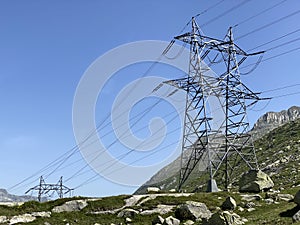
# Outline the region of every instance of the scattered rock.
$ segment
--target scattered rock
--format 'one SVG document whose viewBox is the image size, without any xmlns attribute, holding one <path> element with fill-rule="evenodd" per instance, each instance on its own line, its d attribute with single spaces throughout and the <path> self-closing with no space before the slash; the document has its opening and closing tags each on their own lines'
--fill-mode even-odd
<svg viewBox="0 0 300 225">
<path fill-rule="evenodd" d="M 245 209 L 240 206 L 238 206 L 238 211 L 243 212 Z"/>
<path fill-rule="evenodd" d="M 260 170 L 251 170 L 246 173 L 244 173 L 240 180 L 239 185 L 239 190 L 242 192 L 255 192 L 255 193 L 272 188 L 274 185 L 273 181 L 271 179 L 268 175 Z"/>
<path fill-rule="evenodd" d="M 256 209 L 254 208 L 248 208 L 247 211 L 250 212 L 254 211 Z"/>
<path fill-rule="evenodd" d="M 293 215 L 292 220 L 293 218 L 293 222 L 297 222 L 300 221 L 300 211 L 297 212 L 297 213 Z"/>
<path fill-rule="evenodd" d="M 253 202 L 247 202 L 244 207 L 248 209 L 251 208 L 253 208 L 257 205 Z"/>
<path fill-rule="evenodd" d="M 231 213 L 227 211 L 223 211 L 225 212 L 218 212 L 213 214 L 210 219 L 209 219 L 202 224 L 206 225 L 240 225 L 244 224 L 244 222 L 239 215 L 235 213 Z"/>
<path fill-rule="evenodd" d="M 6 216 L 0 216 L 0 223 L 6 223 L 8 220 Z"/>
<path fill-rule="evenodd" d="M 36 220 L 36 217 L 35 217 L 30 214 L 22 214 L 24 215 L 13 216 L 10 220 L 10 224 L 24 223 L 28 223 L 33 221 Z"/>
<path fill-rule="evenodd" d="M 125 221 L 128 223 L 132 222 L 132 219 L 127 217 L 126 217 Z"/>
<path fill-rule="evenodd" d="M 139 212 L 133 209 L 126 209 L 122 210 L 121 212 L 119 212 L 117 216 L 120 217 L 127 218 L 125 217 L 132 218 L 136 215 L 140 213 Z"/>
<path fill-rule="evenodd" d="M 265 199 L 265 203 L 268 204 L 273 204 L 274 202 L 275 201 L 271 198 L 267 198 L 269 199 Z"/>
<path fill-rule="evenodd" d="M 212 213 L 208 210 L 207 206 L 203 203 L 191 201 L 187 201 L 185 204 L 179 205 L 175 211 L 175 217 L 181 220 L 195 220 L 199 218 L 203 219 L 205 218 L 206 219 L 210 218 Z"/>
<path fill-rule="evenodd" d="M 51 212 L 47 211 L 48 212 L 34 212 L 30 214 L 33 216 L 38 217 L 47 218 L 51 217 Z"/>
<path fill-rule="evenodd" d="M 245 201 L 250 202 L 255 200 L 258 201 L 262 199 L 262 198 L 259 194 L 255 194 L 249 195 L 250 194 L 246 194 L 244 195 L 240 195 L 242 196 L 242 200 Z"/>
<path fill-rule="evenodd" d="M 294 196 L 290 194 L 284 194 L 269 192 L 266 193 L 266 198 L 271 199 L 273 199 L 275 201 L 286 201 L 288 202 L 293 200 L 294 198 Z"/>
<path fill-rule="evenodd" d="M 160 188 L 156 187 L 148 187 L 147 189 L 147 193 L 156 193 L 160 192 Z"/>
<path fill-rule="evenodd" d="M 179 225 L 180 224 L 180 220 L 177 219 L 171 216 L 170 216 L 166 218 L 163 224 L 164 225 Z"/>
<path fill-rule="evenodd" d="M 183 225 L 191 225 L 195 224 L 195 222 L 191 220 L 188 220 L 184 222 Z"/>
<path fill-rule="evenodd" d="M 52 209 L 52 212 L 56 213 L 67 212 L 79 211 L 86 207 L 88 204 L 86 200 L 71 200 L 73 201 L 69 201 L 60 206 L 57 206 Z"/>
<path fill-rule="evenodd" d="M 294 198 L 294 196 L 290 194 L 279 194 L 278 193 L 277 198 L 276 200 L 283 201 L 287 201 L 288 202 L 293 200 Z"/>
<path fill-rule="evenodd" d="M 165 223 L 164 222 L 164 218 L 163 218 L 159 215 L 152 220 L 152 225 L 161 224 Z"/>
<path fill-rule="evenodd" d="M 162 215 L 166 214 L 172 211 L 173 211 L 173 209 L 177 206 L 173 205 L 157 205 L 157 208 L 156 208 L 149 210 L 147 210 L 143 211 L 139 214 L 144 215 L 158 214 Z"/>
<path fill-rule="evenodd" d="M 237 205 L 235 199 L 229 196 L 230 197 L 227 197 L 225 201 L 223 203 L 221 207 L 223 210 L 233 210 L 235 209 Z"/>
<path fill-rule="evenodd" d="M 298 205 L 300 206 L 300 189 L 296 194 L 294 198 L 294 202 Z"/>
</svg>

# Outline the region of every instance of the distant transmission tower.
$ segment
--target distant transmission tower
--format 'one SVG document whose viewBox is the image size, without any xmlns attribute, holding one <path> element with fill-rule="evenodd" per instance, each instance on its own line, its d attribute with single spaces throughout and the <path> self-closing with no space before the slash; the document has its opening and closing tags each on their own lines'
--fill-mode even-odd
<svg viewBox="0 0 300 225">
<path fill-rule="evenodd" d="M 64 194 L 70 193 L 73 189 L 71 189 L 63 185 L 63 178 L 61 177 L 57 184 L 49 184 L 45 183 L 45 181 L 41 175 L 39 185 L 37 185 L 29 189 L 25 194 L 29 193 L 31 191 L 37 191 L 38 193 L 38 201 L 40 201 L 41 203 L 43 195 L 46 195 L 52 191 L 52 192 L 56 192 L 59 198 L 63 198 Z"/>
<path fill-rule="evenodd" d="M 189 69 L 189 73 L 187 77 L 180 79 L 172 80 L 164 82 L 177 88 L 182 89 L 186 92 L 186 104 L 182 145 L 181 166 L 179 181 L 179 190 L 195 168 L 201 162 L 208 169 L 210 178 L 209 179 L 207 192 L 219 191 L 215 179 L 217 172 L 223 171 L 223 176 L 224 186 L 227 191 L 236 167 L 243 161 L 251 169 L 258 169 L 254 146 L 250 135 L 247 131 L 249 130 L 249 124 L 246 120 L 246 110 L 248 106 L 253 104 L 260 100 L 259 93 L 254 93 L 241 82 L 239 67 L 245 60 L 248 56 L 260 54 L 263 52 L 248 54 L 245 52 L 234 43 L 232 29 L 230 28 L 224 40 L 220 40 L 202 35 L 198 26 L 194 18 L 192 18 L 192 31 L 173 38 L 188 44 L 190 48 Z M 221 107 L 215 110 L 223 111 L 224 118 L 216 129 L 213 123 L 213 113 L 208 103 L 213 99 L 217 99 Z M 208 65 L 217 64 L 224 62 L 226 67 L 220 75 L 212 76 L 210 68 L 203 61 L 209 59 Z M 213 59 L 209 58 L 210 54 L 216 54 Z M 217 58 L 222 58 L 218 62 Z"/>
</svg>

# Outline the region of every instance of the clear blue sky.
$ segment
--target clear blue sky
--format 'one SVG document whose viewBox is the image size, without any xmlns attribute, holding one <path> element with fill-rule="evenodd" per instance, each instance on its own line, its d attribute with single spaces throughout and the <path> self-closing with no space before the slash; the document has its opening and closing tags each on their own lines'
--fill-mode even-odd
<svg viewBox="0 0 300 225">
<path fill-rule="evenodd" d="M 143 1 L 136 0 L 120 1 L 94 0 L 62 0 L 46 1 L 28 0 L 24 1 L 10 0 L 1 0 L 0 5 L 0 93 L 1 111 L 0 124 L 1 174 L 0 187 L 9 188 L 29 176 L 71 148 L 76 144 L 72 124 L 72 104 L 77 85 L 85 71 L 92 62 L 109 50 L 123 44 L 143 40 L 157 40 L 170 41 L 182 29 L 192 16 L 202 12 L 220 1 L 219 0 L 207 1 L 202 0 L 190 1 L 165 0 Z M 202 30 L 206 35 L 223 39 L 229 26 L 233 26 L 282 1 L 278 0 L 267 1 L 251 0 L 227 14 L 227 10 L 244 1 L 240 0 L 226 0 L 197 18 L 198 24 L 203 25 Z M 255 91 L 262 91 L 300 83 L 298 66 L 300 50 L 264 62 L 251 74 L 242 78 L 245 83 Z M 245 50 L 250 49 L 271 40 L 299 29 L 300 12 L 245 37 L 237 40 L 237 44 Z M 300 4 L 299 0 L 287 0 L 276 7 L 234 28 L 236 38 L 299 10 Z M 122 186 L 101 178 L 75 191 L 75 194 L 99 196 L 126 193 L 130 193 L 137 188 Z M 299 94 L 272 100 L 266 107 L 264 102 L 253 109 L 261 111 L 249 111 L 249 120 L 252 125 L 259 116 L 268 111 L 279 111 L 299 104 Z M 60 174 L 66 178 L 74 173 L 76 168 L 84 166 L 85 162 L 81 161 L 74 167 L 51 175 L 47 181 L 51 183 L 58 181 Z M 266 53 L 264 59 L 300 46 L 300 41 L 289 44 Z M 256 50 L 263 50 L 299 38 L 300 31 L 278 41 L 264 46 Z M 91 172 L 65 184 L 72 188 L 95 174 Z M 268 93 L 264 96 L 297 92 L 300 86 Z M 12 190 L 13 193 L 22 194 L 37 182 Z M 118 82 L 125 84 L 133 80 L 123 76 Z M 105 107 L 106 101 L 98 102 L 99 107 Z M 73 160 L 81 159 L 78 153 Z M 97 115 L 97 119 L 101 120 L 101 116 Z M 216 17 L 220 18 L 208 22 Z M 135 112 L 139 113 L 138 107 Z"/>
</svg>

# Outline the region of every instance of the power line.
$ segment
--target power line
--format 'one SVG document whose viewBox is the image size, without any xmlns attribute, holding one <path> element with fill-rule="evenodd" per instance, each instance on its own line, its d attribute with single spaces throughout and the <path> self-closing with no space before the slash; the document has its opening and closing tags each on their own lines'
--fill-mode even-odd
<svg viewBox="0 0 300 225">
<path fill-rule="evenodd" d="M 195 18 L 200 16 L 206 13 L 212 9 L 216 7 L 221 4 L 221 3 L 225 1 L 226 0 L 220 0 L 220 1 L 210 6 L 206 9 L 199 13 L 194 16 Z M 191 20 L 190 21 L 191 23 Z"/>
<path fill-rule="evenodd" d="M 9 188 L 9 190 L 15 189 L 15 188 L 19 186 L 25 182 L 29 179 L 30 179 L 44 171 L 49 169 L 54 166 L 58 164 L 58 166 L 52 171 L 50 173 L 47 177 L 48 177 L 55 172 L 71 157 L 77 152 L 78 152 L 80 145 L 84 143 L 88 140 L 94 135 L 96 134 L 99 129 L 108 118 L 110 117 L 111 113 L 108 113 L 105 118 L 89 135 L 81 142 L 77 145 L 76 145 L 70 150 L 66 153 L 63 154 L 63 155 L 51 162 L 46 166 L 32 175 L 24 179 L 20 182 L 16 184 Z M 145 71 L 142 77 L 144 77 L 153 70 L 154 67 L 160 62 L 163 55 L 163 52 L 157 59 L 156 61 L 152 63 L 150 67 Z M 121 101 L 121 104 L 115 107 L 119 107 L 124 101 Z M 140 80 L 135 84 L 136 87 L 140 81 Z M 133 91 L 134 89 L 133 87 L 132 89 L 129 93 Z M 109 122 L 106 126 L 110 124 Z M 126 97 L 125 95 L 124 98 Z M 61 157 L 66 157 L 64 158 Z"/>
<path fill-rule="evenodd" d="M 262 93 L 273 92 L 279 90 L 281 90 L 293 87 L 300 86 L 300 82 L 299 84 L 295 84 L 281 87 L 267 90 L 266 91 L 262 91 Z"/>
<path fill-rule="evenodd" d="M 133 127 L 147 114 L 156 106 L 162 101 L 161 97 L 157 102 L 150 107 L 147 108 L 149 109 L 142 114 L 139 114 L 140 117 L 139 118 L 137 121 L 135 121 L 131 127 L 131 128 Z M 120 140 L 116 139 L 110 144 L 94 158 L 93 157 L 92 162 L 98 159 L 101 154 L 102 154 L 109 149 L 119 141 Z M 85 166 L 80 169 L 69 178 L 65 181 L 67 181 L 73 178 L 83 170 L 89 166 L 89 164 L 86 164 Z M 124 137 L 124 135 L 128 134 L 128 129 L 121 134 L 121 137 Z M 127 135 L 128 136 L 131 134 Z"/>
<path fill-rule="evenodd" d="M 264 29 L 277 23 L 281 22 L 281 21 L 291 17 L 299 13 L 300 13 L 300 10 L 298 10 L 292 13 L 282 17 L 269 23 L 255 29 L 245 34 L 240 36 L 235 39 L 236 40 L 243 38 L 254 33 Z"/>
<path fill-rule="evenodd" d="M 245 0 L 240 3 L 232 7 L 219 15 L 218 15 L 205 23 L 200 26 L 201 27 L 202 27 L 206 26 L 215 21 L 226 15 L 239 8 L 247 3 L 251 1 L 252 0 Z"/>
<path fill-rule="evenodd" d="M 296 47 L 298 48 L 291 49 L 287 51 L 283 52 L 273 56 L 269 57 L 260 61 L 262 62 L 260 63 L 271 60 L 272 59 L 277 58 L 282 56 L 293 52 L 296 51 L 300 50 L 300 47 Z M 240 69 L 246 68 L 251 66 L 256 65 L 256 63 L 253 63 L 240 67 Z"/>
<path fill-rule="evenodd" d="M 257 46 L 246 51 L 251 51 L 261 47 L 268 44 L 272 43 L 283 38 L 298 32 L 300 31 L 300 28 L 299 28 L 295 30 L 286 34 L 276 38 L 264 43 Z"/>
<path fill-rule="evenodd" d="M 284 0 L 282 1 L 281 1 L 273 5 L 268 8 L 263 10 L 256 14 L 247 18 L 248 19 L 245 19 L 234 26 L 235 27 L 245 23 L 261 15 L 274 8 L 278 6 L 287 1 L 288 0 Z"/>
<path fill-rule="evenodd" d="M 280 98 L 289 96 L 296 95 L 300 94 L 300 91 L 296 92 L 286 94 L 280 95 L 279 95 L 271 97 L 271 98 L 275 99 L 273 98 Z"/>
<path fill-rule="evenodd" d="M 284 46 L 292 43 L 300 40 L 300 38 L 296 38 L 296 39 L 291 40 L 278 45 L 270 48 L 264 51 L 270 51 L 276 49 L 280 47 L 283 47 Z"/>
<path fill-rule="evenodd" d="M 138 148 L 144 143 L 141 143 L 139 144 L 133 149 L 128 152 L 117 157 L 118 160 L 122 160 L 123 159 L 134 151 L 134 149 Z M 116 164 L 116 160 L 112 159 L 114 160 L 111 160 L 113 163 L 102 170 L 101 171 L 100 173 L 102 173 L 112 166 Z M 174 121 L 177 117 L 177 114 L 169 120 L 166 124 L 167 125 Z M 178 130 L 179 129 L 181 129 L 181 127 L 178 128 L 168 133 L 169 134 L 174 132 Z M 178 111 L 174 111 L 165 116 L 168 117 L 170 115 L 171 115 L 175 112 L 177 112 Z M 92 177 L 93 178 L 97 177 L 100 175 L 98 174 L 97 174 Z M 84 172 L 77 175 L 81 175 L 87 172 Z M 91 178 L 89 178 L 88 180 L 89 182 Z M 165 149 L 163 148 L 158 148 L 161 149 Z M 67 180 L 71 180 L 69 179 L 71 178 L 67 179 Z M 104 163 L 106 164 L 109 162 Z M 158 150 L 159 149 L 155 150 L 158 151 Z M 100 165 L 103 166 L 103 165 L 104 164 Z M 78 187 L 79 186 L 75 187 L 78 188 Z M 162 137 L 157 137 L 160 138 Z M 122 168 L 124 168 L 123 166 Z M 85 183 L 84 181 L 83 183 Z"/>
<path fill-rule="evenodd" d="M 226 0 L 220 0 L 220 1 L 210 6 L 204 10 L 194 16 L 195 18 L 200 16 L 206 13 L 216 7 L 220 4 Z M 179 33 L 181 33 L 189 26 L 192 21 L 192 20 L 191 18 L 181 30 Z"/>
</svg>

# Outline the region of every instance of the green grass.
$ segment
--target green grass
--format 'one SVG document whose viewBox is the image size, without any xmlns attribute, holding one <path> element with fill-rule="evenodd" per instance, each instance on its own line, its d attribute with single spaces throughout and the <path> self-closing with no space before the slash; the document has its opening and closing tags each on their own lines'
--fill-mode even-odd
<svg viewBox="0 0 300 225">
<path fill-rule="evenodd" d="M 118 218 L 116 214 L 101 214 L 95 215 L 90 213 L 96 211 L 116 209 L 124 206 L 124 199 L 131 197 L 129 196 L 122 195 L 103 198 L 95 201 L 90 201 L 88 206 L 79 212 L 52 213 L 51 218 L 40 218 L 28 224 L 33 225 L 38 225 L 43 224 L 46 222 L 57 225 L 74 224 L 94 225 L 95 223 L 99 223 L 103 225 L 114 223 L 121 223 L 125 224 L 125 218 Z M 235 212 L 249 221 L 247 224 L 252 225 L 270 224 L 287 225 L 292 223 L 292 215 L 296 212 L 295 208 L 296 204 L 292 202 L 286 202 L 282 201 L 277 204 L 267 204 L 262 200 L 258 201 L 254 201 L 256 210 L 251 212 L 241 212 L 236 209 Z M 239 206 L 243 207 L 245 203 L 242 199 L 239 193 L 221 192 L 216 193 L 196 193 L 190 196 L 172 197 L 174 196 L 160 196 L 141 204 L 142 205 L 133 207 L 138 210 L 154 209 L 158 204 L 173 205 L 178 205 L 189 201 L 204 202 L 212 212 L 216 212 L 226 198 L 226 197 L 231 196 L 236 200 Z M 11 216 L 38 211 L 51 211 L 52 208 L 65 202 L 70 200 L 74 200 L 74 198 L 68 199 L 60 199 L 53 201 L 43 203 L 35 202 L 28 202 L 21 206 L 9 207 L 1 207 L 0 209 L 1 215 Z M 133 222 L 130 224 L 137 225 L 143 225 L 150 224 L 156 215 L 157 214 L 151 215 L 137 215 L 132 218 Z M 294 195 L 300 188 L 289 188 L 281 192 Z M 174 211 L 162 217 L 175 216 Z M 265 197 L 262 192 L 260 196 Z M 300 225 L 300 223 L 293 223 L 296 225 Z"/>
</svg>

